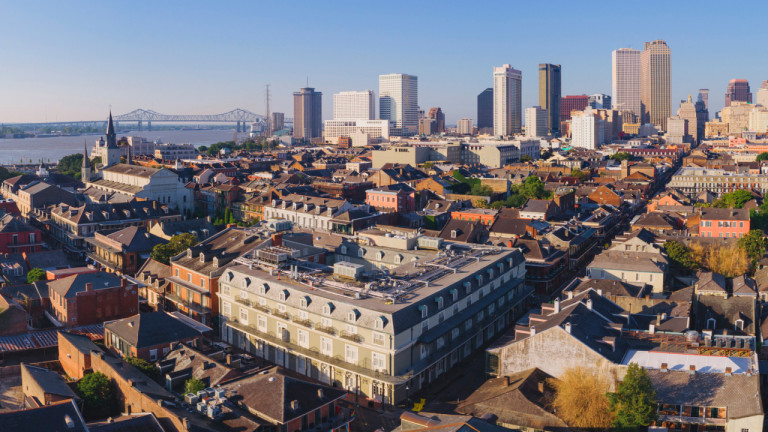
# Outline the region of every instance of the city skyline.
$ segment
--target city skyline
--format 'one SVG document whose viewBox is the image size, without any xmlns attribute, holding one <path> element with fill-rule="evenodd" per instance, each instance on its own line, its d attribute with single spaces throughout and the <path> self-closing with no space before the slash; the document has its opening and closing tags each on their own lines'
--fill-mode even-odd
<svg viewBox="0 0 768 432">
<path fill-rule="evenodd" d="M 6 5 L 7 24 L 0 31 L 6 45 L 0 83 L 5 103 L 0 105 L 0 123 L 102 119 L 111 104 L 115 115 L 141 108 L 172 114 L 220 113 L 239 107 L 264 114 L 264 84 L 271 84 L 272 112 L 292 113 L 292 93 L 308 85 L 328 95 L 350 90 L 376 89 L 379 74 L 408 73 L 419 77 L 419 104 L 422 109 L 440 105 L 449 125 L 464 117 L 476 120 L 476 94 L 493 85 L 488 70 L 507 62 L 523 72 L 522 108 L 539 105 L 537 72 L 539 63 L 562 64 L 562 95 L 611 93 L 611 51 L 626 47 L 641 49 L 644 41 L 661 39 L 668 43 L 673 54 L 671 107 L 699 88 L 709 88 L 715 97 L 711 104 L 712 114 L 722 108 L 726 87 L 731 79 L 747 79 L 756 90 L 765 78 L 766 61 L 748 51 L 750 45 L 739 41 L 737 35 L 705 32 L 691 39 L 678 17 L 704 25 L 727 13 L 726 5 L 709 5 L 705 8 L 690 7 L 690 1 L 664 5 L 666 13 L 660 17 L 653 7 L 635 8 L 621 4 L 599 15 L 607 21 L 606 32 L 622 31 L 620 37 L 606 38 L 604 33 L 570 34 L 557 30 L 526 43 L 502 30 L 510 13 L 526 14 L 515 33 L 525 34 L 545 22 L 555 29 L 563 29 L 581 12 L 577 4 L 557 3 L 555 9 L 534 5 L 519 6 L 493 2 L 468 10 L 449 5 L 425 15 L 426 5 L 407 4 L 415 12 L 401 17 L 396 8 L 371 7 L 349 2 L 340 16 L 335 9 L 309 3 L 293 10 L 281 4 L 233 4 L 224 9 L 200 3 L 187 7 L 113 4 L 106 8 L 97 3 L 74 10 L 56 2 L 44 2 L 45 6 L 34 8 L 20 4 Z M 416 42 L 451 24 L 461 24 L 467 30 L 455 35 L 440 32 L 442 38 L 433 51 L 425 52 Z M 299 12 L 319 18 L 286 32 L 284 20 L 258 20 L 260 15 L 286 16 Z M 408 36 L 384 36 L 379 29 L 395 17 L 412 30 Z M 725 52 L 744 61 L 738 64 L 716 62 L 700 67 L 712 52 Z M 332 98 L 323 100 L 323 119 L 332 119 Z M 334 17 L 350 25 L 333 27 L 322 24 Z M 747 7 L 765 10 L 766 4 L 754 2 Z M 633 16 L 633 27 L 620 22 L 627 16 Z M 456 53 L 464 53 L 458 63 Z"/>
</svg>

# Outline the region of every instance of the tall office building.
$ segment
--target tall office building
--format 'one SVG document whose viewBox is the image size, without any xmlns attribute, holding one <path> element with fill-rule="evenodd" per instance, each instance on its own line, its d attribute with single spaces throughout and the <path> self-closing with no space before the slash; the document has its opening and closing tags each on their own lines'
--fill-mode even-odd
<svg viewBox="0 0 768 432">
<path fill-rule="evenodd" d="M 590 106 L 587 109 L 580 113 L 573 116 L 571 120 L 571 146 L 581 148 L 594 150 L 604 143 L 605 139 L 605 120 L 604 122 Z"/>
<path fill-rule="evenodd" d="M 622 111 L 631 111 L 635 117 L 640 117 L 641 113 L 641 105 L 640 56 L 640 51 L 630 48 L 621 48 L 612 52 L 612 108 Z"/>
<path fill-rule="evenodd" d="M 338 93 L 333 95 L 334 109 L 334 119 L 375 120 L 375 93 L 371 90 L 363 91 L 347 91 Z"/>
<path fill-rule="evenodd" d="M 271 122 L 272 130 L 275 131 L 279 131 L 283 129 L 284 129 L 284 113 L 278 112 L 272 112 L 271 115 Z"/>
<path fill-rule="evenodd" d="M 395 74 L 379 75 L 379 111 L 381 120 L 389 120 L 391 130 L 390 135 L 397 136 L 406 136 L 418 134 L 419 124 L 418 85 L 418 77 L 411 75 L 395 73 Z"/>
<path fill-rule="evenodd" d="M 445 132 L 445 117 L 440 107 L 433 107 L 428 110 L 427 117 L 434 120 L 435 120 L 435 132 L 439 134 Z"/>
<path fill-rule="evenodd" d="M 548 122 L 550 118 L 547 111 L 538 106 L 526 108 L 525 113 L 525 135 L 528 137 L 541 137 L 545 136 L 549 133 Z"/>
<path fill-rule="evenodd" d="M 725 107 L 730 106 L 732 102 L 737 101 L 751 103 L 752 101 L 752 96 L 748 81 L 744 79 L 732 79 L 728 84 L 725 96 Z"/>
<path fill-rule="evenodd" d="M 764 80 L 760 88 L 756 93 L 756 103 L 765 107 L 768 107 L 768 80 Z"/>
<path fill-rule="evenodd" d="M 590 107 L 594 109 L 611 109 L 611 96 L 604 94 L 594 94 L 589 96 L 588 102 Z"/>
<path fill-rule="evenodd" d="M 472 119 L 463 118 L 458 120 L 457 125 L 457 135 L 473 135 L 473 128 Z"/>
<path fill-rule="evenodd" d="M 509 136 L 521 132 L 522 122 L 522 105 L 521 94 L 522 72 L 513 68 L 508 64 L 504 64 L 503 66 L 494 68 L 493 74 L 494 82 L 494 136 Z"/>
<path fill-rule="evenodd" d="M 709 89 L 699 89 L 699 91 L 697 101 L 699 101 L 703 102 L 703 108 L 708 111 L 708 99 Z"/>
<path fill-rule="evenodd" d="M 567 95 L 561 99 L 561 104 L 560 121 L 564 122 L 571 119 L 571 111 L 583 111 L 589 104 L 589 96 L 585 95 Z"/>
<path fill-rule="evenodd" d="M 560 113 L 561 91 L 561 66 L 553 64 L 539 64 L 539 106 L 547 112 L 547 122 L 546 126 L 549 132 L 556 136 L 560 134 Z"/>
<path fill-rule="evenodd" d="M 686 134 L 691 136 L 693 144 L 697 144 L 703 133 L 704 123 L 699 124 L 699 119 L 700 115 L 697 110 L 696 105 L 692 100 L 691 95 L 689 95 L 687 100 L 681 102 L 680 106 L 677 113 L 677 116 L 687 121 L 687 129 Z"/>
<path fill-rule="evenodd" d="M 671 71 L 671 52 L 665 41 L 659 40 L 646 42 L 641 56 L 641 93 L 642 123 L 650 123 L 660 126 L 662 130 L 666 130 L 666 121 L 670 117 L 671 91 L 670 79 Z"/>
<path fill-rule="evenodd" d="M 487 88 L 477 96 L 477 121 L 478 133 L 482 134 L 485 133 L 492 133 L 493 129 L 493 88 Z"/>
<path fill-rule="evenodd" d="M 314 91 L 314 88 L 303 88 L 298 92 L 294 92 L 294 128 L 293 137 L 296 139 L 310 140 L 314 138 L 322 137 L 322 93 Z"/>
</svg>

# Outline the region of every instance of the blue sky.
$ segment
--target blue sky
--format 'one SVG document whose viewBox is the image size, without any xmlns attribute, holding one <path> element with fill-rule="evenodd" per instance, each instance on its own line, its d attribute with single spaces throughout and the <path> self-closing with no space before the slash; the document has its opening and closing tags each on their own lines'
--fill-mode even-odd
<svg viewBox="0 0 768 432">
<path fill-rule="evenodd" d="M 562 64 L 563 94 L 611 93 L 611 51 L 624 46 L 642 49 L 643 42 L 664 38 L 672 50 L 672 109 L 676 112 L 679 100 L 701 88 L 709 88 L 711 111 L 722 108 L 726 84 L 733 78 L 747 78 L 754 93 L 768 76 L 768 58 L 757 48 L 767 40 L 756 26 L 768 10 L 768 1 L 747 1 L 733 7 L 726 2 L 672 1 L 623 2 L 525 1 L 456 2 L 452 1 L 268 1 L 219 2 L 185 1 L 24 1 L 4 1 L 0 38 L 0 122 L 53 121 L 103 118 L 110 104 L 117 115 L 140 107 L 166 113 L 219 113 L 238 107 L 260 113 L 264 111 L 264 84 L 271 84 L 272 110 L 292 114 L 292 92 L 308 83 L 324 94 L 323 118 L 332 117 L 332 94 L 344 90 L 374 89 L 378 94 L 378 74 L 398 72 L 418 75 L 420 107 L 442 106 L 449 124 L 462 117 L 476 118 L 476 94 L 492 84 L 492 67 L 507 63 L 523 71 L 523 107 L 537 105 L 537 64 L 547 62 Z"/>
</svg>

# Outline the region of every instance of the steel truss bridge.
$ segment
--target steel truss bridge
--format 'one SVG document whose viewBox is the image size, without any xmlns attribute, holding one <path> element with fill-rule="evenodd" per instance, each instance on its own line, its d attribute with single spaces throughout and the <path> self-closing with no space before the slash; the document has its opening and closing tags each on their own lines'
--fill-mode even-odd
<svg viewBox="0 0 768 432">
<path fill-rule="evenodd" d="M 238 132 L 246 130 L 246 125 L 253 123 L 258 123 L 265 124 L 265 116 L 239 108 L 221 114 L 200 115 L 178 114 L 163 114 L 152 110 L 138 109 L 125 114 L 113 116 L 114 122 L 133 123 L 137 123 L 140 130 L 145 122 L 150 131 L 152 122 L 176 123 L 184 122 L 195 123 L 236 123 Z M 102 125 L 106 126 L 107 119 L 103 120 L 91 121 L 50 122 L 34 123 L 5 123 L 9 126 L 84 126 L 88 125 L 97 126 Z M 284 123 L 292 123 L 292 119 L 286 118 Z"/>
</svg>

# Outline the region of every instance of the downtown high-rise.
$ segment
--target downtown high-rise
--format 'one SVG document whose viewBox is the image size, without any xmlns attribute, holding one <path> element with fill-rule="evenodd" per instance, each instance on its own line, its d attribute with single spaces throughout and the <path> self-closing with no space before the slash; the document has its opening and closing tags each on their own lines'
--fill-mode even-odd
<svg viewBox="0 0 768 432">
<path fill-rule="evenodd" d="M 375 120 L 375 93 L 371 90 L 363 91 L 345 91 L 333 95 L 334 109 L 334 119 Z"/>
<path fill-rule="evenodd" d="M 322 92 L 316 92 L 314 88 L 301 88 L 299 92 L 294 92 L 294 128 L 293 137 L 296 139 L 309 141 L 313 138 L 318 138 L 322 136 Z"/>
<path fill-rule="evenodd" d="M 479 134 L 492 133 L 493 129 L 493 88 L 487 88 L 477 96 L 477 126 Z"/>
<path fill-rule="evenodd" d="M 752 95 L 748 81 L 744 79 L 732 79 L 728 84 L 725 96 L 725 107 L 731 106 L 731 103 L 736 101 L 752 103 Z"/>
<path fill-rule="evenodd" d="M 381 120 L 388 120 L 390 125 L 390 135 L 397 136 L 409 136 L 418 134 L 419 118 L 418 95 L 418 78 L 413 75 L 396 73 L 379 76 L 379 111 Z"/>
<path fill-rule="evenodd" d="M 630 111 L 638 119 L 641 114 L 641 89 L 640 66 L 640 51 L 629 48 L 622 48 L 612 52 L 612 107 L 620 111 Z"/>
<path fill-rule="evenodd" d="M 500 67 L 494 67 L 493 75 L 494 83 L 494 136 L 510 136 L 521 132 L 522 122 L 522 101 L 521 96 L 522 72 L 513 68 L 508 63 Z"/>
<path fill-rule="evenodd" d="M 546 111 L 548 115 L 546 125 L 548 132 L 555 136 L 560 135 L 560 112 L 561 90 L 561 66 L 553 64 L 539 64 L 539 106 Z"/>
<path fill-rule="evenodd" d="M 642 123 L 649 123 L 660 126 L 662 130 L 666 130 L 666 123 L 671 111 L 671 52 L 665 41 L 657 40 L 644 43 L 644 49 L 640 56 L 641 64 L 641 89 Z"/>
</svg>

